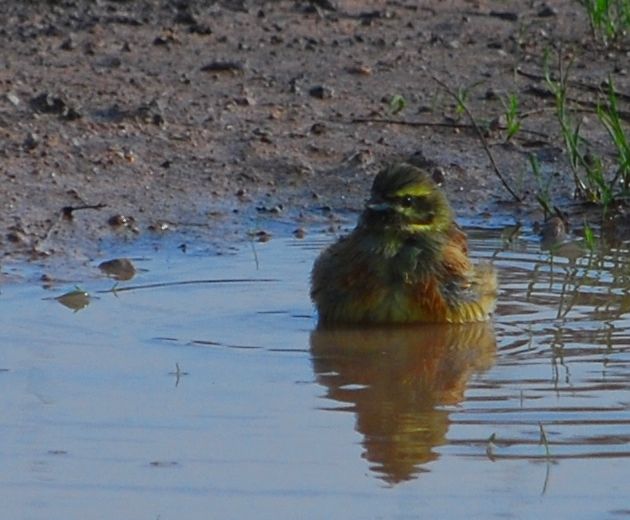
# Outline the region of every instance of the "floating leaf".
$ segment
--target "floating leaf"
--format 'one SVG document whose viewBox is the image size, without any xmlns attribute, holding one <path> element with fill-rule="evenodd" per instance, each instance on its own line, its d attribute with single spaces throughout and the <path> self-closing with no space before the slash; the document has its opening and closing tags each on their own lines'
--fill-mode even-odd
<svg viewBox="0 0 630 520">
<path fill-rule="evenodd" d="M 68 292 L 56 298 L 55 299 L 64 306 L 73 310 L 76 312 L 86 307 L 90 302 L 90 294 L 78 288 L 73 291 Z"/>
</svg>

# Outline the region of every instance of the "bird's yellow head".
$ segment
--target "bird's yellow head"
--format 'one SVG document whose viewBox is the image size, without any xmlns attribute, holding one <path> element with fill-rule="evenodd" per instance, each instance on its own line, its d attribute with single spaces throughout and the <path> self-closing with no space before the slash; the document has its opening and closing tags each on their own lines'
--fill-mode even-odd
<svg viewBox="0 0 630 520">
<path fill-rule="evenodd" d="M 370 199 L 367 201 L 365 210 L 362 216 L 362 224 L 370 229 L 382 229 L 387 231 L 413 235 L 439 233 L 448 229 L 453 219 L 453 214 L 447 199 L 436 183 L 432 179 L 429 173 L 422 169 L 406 163 L 396 163 L 381 170 L 375 178 L 372 186 Z"/>
</svg>

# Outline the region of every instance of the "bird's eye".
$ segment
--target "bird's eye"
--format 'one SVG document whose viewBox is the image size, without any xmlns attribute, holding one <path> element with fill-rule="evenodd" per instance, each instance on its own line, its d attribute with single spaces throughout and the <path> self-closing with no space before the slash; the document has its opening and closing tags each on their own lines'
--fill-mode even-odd
<svg viewBox="0 0 630 520">
<path fill-rule="evenodd" d="M 402 206 L 406 208 L 411 207 L 413 204 L 413 198 L 410 196 L 406 196 L 401 199 L 401 206 Z"/>
</svg>

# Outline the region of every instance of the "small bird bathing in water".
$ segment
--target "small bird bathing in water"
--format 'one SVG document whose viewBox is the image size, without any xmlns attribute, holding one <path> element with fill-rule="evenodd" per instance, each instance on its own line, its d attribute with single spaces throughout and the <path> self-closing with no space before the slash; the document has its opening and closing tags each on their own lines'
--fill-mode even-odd
<svg viewBox="0 0 630 520">
<path fill-rule="evenodd" d="M 467 237 L 455 222 L 452 210 L 444 194 L 426 171 L 406 163 L 396 163 L 384 168 L 374 179 L 370 197 L 355 229 L 323 252 L 314 263 L 311 282 L 311 296 L 318 310 L 320 325 L 343 324 L 396 324 L 425 322 L 442 323 L 460 323 L 486 321 L 494 310 L 497 288 L 496 272 L 490 264 L 472 265 L 468 257 Z"/>
</svg>

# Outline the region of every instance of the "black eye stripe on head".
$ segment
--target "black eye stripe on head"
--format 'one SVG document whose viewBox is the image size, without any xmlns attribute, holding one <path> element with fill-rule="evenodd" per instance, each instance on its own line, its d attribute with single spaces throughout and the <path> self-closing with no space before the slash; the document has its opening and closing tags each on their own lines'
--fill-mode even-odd
<svg viewBox="0 0 630 520">
<path fill-rule="evenodd" d="M 402 196 L 394 197 L 390 200 L 394 202 L 404 208 L 410 208 L 412 207 L 418 210 L 426 209 L 431 207 L 431 204 L 426 196 L 409 196 Z"/>
<path fill-rule="evenodd" d="M 410 207 L 414 205 L 414 201 L 413 197 L 409 196 L 405 196 L 400 198 L 400 204 L 404 207 Z"/>
</svg>

